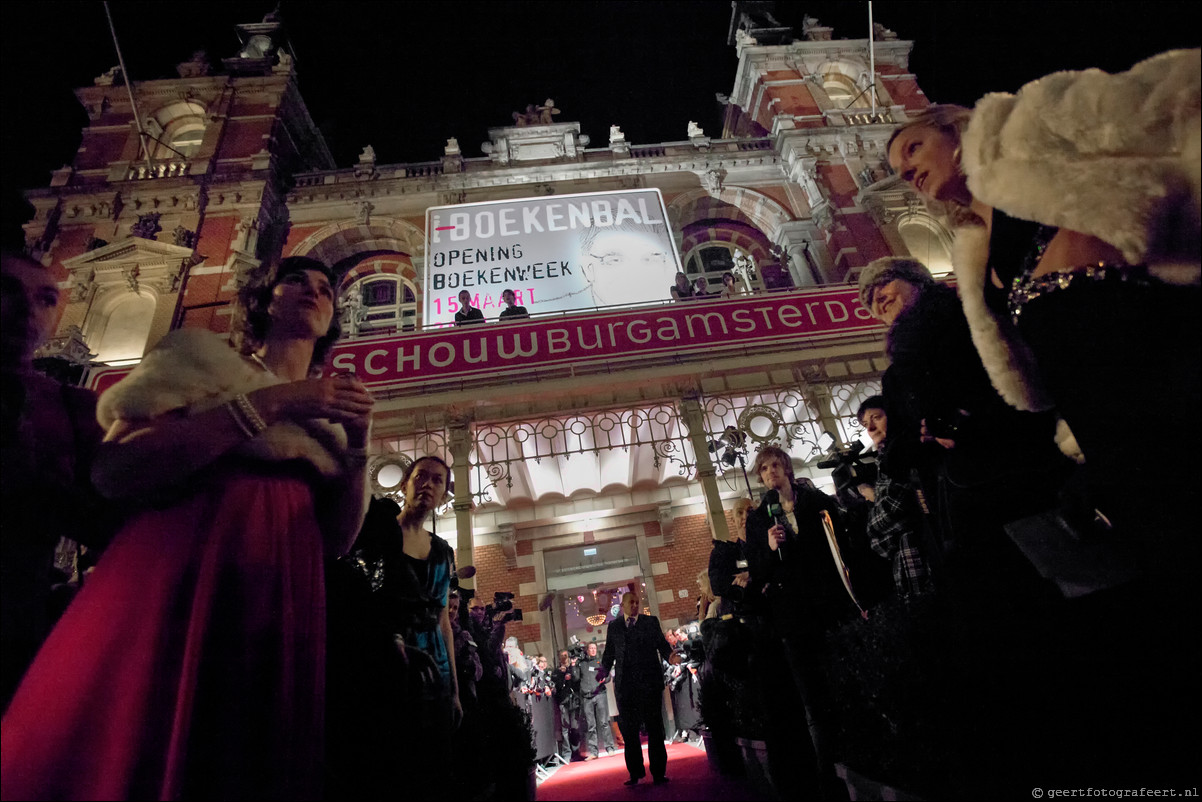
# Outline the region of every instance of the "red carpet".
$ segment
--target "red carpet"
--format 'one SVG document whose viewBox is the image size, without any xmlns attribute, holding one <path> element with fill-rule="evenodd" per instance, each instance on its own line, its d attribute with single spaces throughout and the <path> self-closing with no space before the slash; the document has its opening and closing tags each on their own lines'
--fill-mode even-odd
<svg viewBox="0 0 1202 802">
<path fill-rule="evenodd" d="M 711 768 L 704 750 L 687 744 L 668 745 L 667 775 L 670 781 L 663 785 L 652 785 L 650 775 L 633 788 L 622 785 L 629 778 L 620 749 L 610 756 L 587 762 L 577 762 L 560 768 L 538 787 L 537 802 L 553 802 L 557 800 L 579 800 L 586 802 L 597 800 L 637 800 L 641 802 L 657 802 L 669 800 L 722 800 L 726 802 L 751 802 L 762 799 L 745 779 L 725 777 Z"/>
</svg>

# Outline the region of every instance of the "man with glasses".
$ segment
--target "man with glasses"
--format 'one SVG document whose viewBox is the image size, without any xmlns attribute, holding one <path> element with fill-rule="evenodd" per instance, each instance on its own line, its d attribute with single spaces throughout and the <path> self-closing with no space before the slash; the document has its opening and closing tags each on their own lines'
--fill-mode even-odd
<svg viewBox="0 0 1202 802">
<path fill-rule="evenodd" d="M 630 223 L 608 228 L 590 228 L 581 241 L 582 272 L 591 290 L 595 305 L 607 306 L 648 301 L 646 286 L 658 287 L 671 284 L 678 267 L 670 246 L 665 241 L 664 227 Z"/>
</svg>

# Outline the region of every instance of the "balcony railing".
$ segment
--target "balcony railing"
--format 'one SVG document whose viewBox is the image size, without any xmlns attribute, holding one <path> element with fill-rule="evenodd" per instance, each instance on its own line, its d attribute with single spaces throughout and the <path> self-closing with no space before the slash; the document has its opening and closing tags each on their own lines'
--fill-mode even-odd
<svg viewBox="0 0 1202 802">
<path fill-rule="evenodd" d="M 148 163 L 144 161 L 129 165 L 126 180 L 143 180 L 163 178 L 182 177 L 188 175 L 190 166 L 185 159 L 175 159 L 155 160 Z"/>
</svg>

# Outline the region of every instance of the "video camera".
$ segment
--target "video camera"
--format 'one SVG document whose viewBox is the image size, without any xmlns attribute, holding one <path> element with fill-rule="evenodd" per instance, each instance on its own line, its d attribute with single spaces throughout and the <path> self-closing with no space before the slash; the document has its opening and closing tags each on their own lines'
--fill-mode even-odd
<svg viewBox="0 0 1202 802">
<path fill-rule="evenodd" d="M 828 458 L 817 463 L 819 469 L 833 469 L 831 476 L 838 493 L 853 491 L 861 484 L 874 485 L 877 477 L 877 467 L 875 462 L 865 462 L 862 453 L 865 447 L 863 443 L 857 441 L 847 449 L 834 451 Z"/>
<path fill-rule="evenodd" d="M 519 608 L 515 608 L 513 604 L 514 592 L 496 591 L 494 595 L 494 602 L 485 606 L 487 620 L 492 620 L 495 615 L 501 613 L 505 614 L 497 622 L 518 621 L 523 621 L 523 611 Z"/>
<path fill-rule="evenodd" d="M 587 645 L 580 642 L 578 636 L 572 635 L 569 640 L 569 645 L 566 650 L 569 654 L 570 659 L 581 661 L 587 658 Z"/>
</svg>

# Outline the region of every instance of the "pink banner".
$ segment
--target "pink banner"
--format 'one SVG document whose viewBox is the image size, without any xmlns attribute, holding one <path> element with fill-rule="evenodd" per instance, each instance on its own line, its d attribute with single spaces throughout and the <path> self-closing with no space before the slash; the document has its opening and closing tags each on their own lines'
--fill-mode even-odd
<svg viewBox="0 0 1202 802">
<path fill-rule="evenodd" d="M 723 300 L 698 300 L 646 308 L 507 323 L 489 322 L 471 326 L 342 343 L 335 348 L 334 367 L 340 371 L 352 371 L 369 386 L 402 386 L 413 383 L 516 373 L 563 364 L 638 361 L 650 356 L 674 353 L 683 354 L 739 349 L 762 342 L 805 341 L 879 329 L 881 325 L 860 305 L 855 287 L 841 287 Z"/>
<path fill-rule="evenodd" d="M 505 323 L 489 322 L 463 327 L 359 339 L 340 343 L 334 348 L 334 369 L 353 372 L 371 387 L 400 387 L 411 384 L 487 375 L 519 374 L 554 365 L 638 361 L 652 355 L 711 353 L 768 342 L 809 341 L 882 328 L 859 303 L 856 287 L 841 287 L 724 299 L 704 299 L 651 307 Z M 133 368 L 125 368 L 99 368 L 88 377 L 87 386 L 101 393 Z"/>
</svg>

